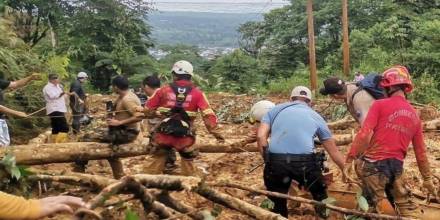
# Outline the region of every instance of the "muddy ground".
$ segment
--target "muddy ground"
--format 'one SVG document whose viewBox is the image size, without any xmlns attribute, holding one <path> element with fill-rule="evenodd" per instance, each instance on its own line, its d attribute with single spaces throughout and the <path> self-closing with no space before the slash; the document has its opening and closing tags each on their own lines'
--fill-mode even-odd
<svg viewBox="0 0 440 220">
<path fill-rule="evenodd" d="M 249 173 L 251 169 L 262 163 L 262 158 L 256 153 L 244 152 L 235 154 L 201 154 L 195 161 L 196 166 L 207 174 L 207 181 L 217 181 L 225 179 L 239 182 L 245 185 L 264 190 L 263 179 L 263 171 L 262 166 Z M 242 137 L 255 128 L 245 121 L 251 105 L 263 97 L 239 96 L 221 93 L 208 95 L 211 104 L 219 116 L 222 130 L 226 138 L 233 138 Z M 85 129 L 85 133 L 92 132 L 98 127 L 104 127 L 105 101 L 112 98 L 107 96 L 93 95 L 90 100 L 90 113 L 95 116 L 94 122 Z M 418 171 L 413 151 L 410 150 L 405 162 L 406 182 L 412 191 L 423 195 L 421 187 L 421 177 Z M 318 101 L 314 108 L 328 119 L 332 120 L 344 117 L 344 108 L 342 103 L 337 103 L 327 99 Z M 426 133 L 426 139 L 430 160 L 434 173 L 440 173 L 440 139 L 436 132 Z M 97 192 L 91 192 L 80 188 L 55 183 L 47 187 L 48 191 L 40 196 L 55 195 L 60 193 L 79 196 L 87 200 L 94 196 Z M 213 203 L 195 194 L 187 192 L 177 192 L 172 195 L 198 209 L 212 209 Z M 149 160 L 149 155 L 131 158 L 123 159 L 127 174 L 143 173 L 145 162 Z M 356 187 L 342 184 L 340 173 L 331 160 L 327 162 L 334 177 L 334 181 L 328 189 L 335 191 L 357 192 Z M 135 202 L 128 202 L 122 205 L 117 205 L 106 208 L 106 219 L 124 219 L 124 212 L 128 206 L 135 210 L 139 210 L 139 204 Z M 303 204 L 299 207 L 290 204 L 290 219 L 315 219 L 312 206 Z M 230 189 L 220 189 L 224 192 L 247 201 L 258 206 L 266 197 L 242 191 Z M 91 161 L 87 169 L 87 173 L 111 177 L 111 171 L 106 161 Z M 222 211 L 217 218 L 221 220 L 240 219 L 253 219 L 238 212 L 222 207 Z M 209 135 L 198 118 L 197 122 L 198 130 L 198 138 L 204 141 L 215 141 L 213 137 Z M 72 164 L 51 164 L 38 167 L 50 170 L 65 170 L 72 169 Z M 422 114 L 423 120 L 429 120 L 438 116 L 436 111 L 423 109 Z M 344 134 L 355 132 L 358 126 L 354 123 L 343 130 L 337 130 L 333 133 Z M 279 95 L 266 98 L 277 103 L 285 102 L 285 97 Z M 70 219 L 65 214 L 46 219 Z M 356 206 L 351 197 L 347 197 L 346 205 Z M 343 215 L 333 214 L 331 219 L 343 219 Z M 345 153 L 349 146 L 341 146 L 340 150 Z M 71 135 L 71 141 L 75 141 L 75 137 Z M 141 214 L 141 219 L 149 219 Z M 179 169 L 172 172 L 179 173 Z"/>
</svg>

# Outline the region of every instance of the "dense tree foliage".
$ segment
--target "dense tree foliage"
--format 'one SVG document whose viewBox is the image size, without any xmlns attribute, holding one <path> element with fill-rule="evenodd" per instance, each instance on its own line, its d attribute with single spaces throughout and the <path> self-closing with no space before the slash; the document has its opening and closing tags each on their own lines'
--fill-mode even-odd
<svg viewBox="0 0 440 220">
<path fill-rule="evenodd" d="M 349 0 L 349 14 L 352 66 L 353 70 L 373 71 L 381 71 L 389 65 L 399 63 L 411 66 L 416 74 L 427 73 L 434 74 L 439 67 L 438 52 L 440 48 L 438 42 L 438 34 L 440 22 L 439 0 L 419 1 L 411 1 L 407 0 L 393 1 L 389 0 L 385 1 L 373 0 L 367 1 Z M 258 56 L 265 74 L 274 75 L 290 76 L 295 69 L 308 62 L 307 27 L 305 10 L 306 0 L 293 0 L 289 6 L 274 10 L 265 15 L 264 21 L 244 24 L 240 29 L 242 41 L 247 42 L 242 48 L 251 55 Z M 342 64 L 341 49 L 341 1 L 333 1 L 315 0 L 314 5 L 314 10 L 318 68 L 328 74 L 335 74 L 340 72 Z"/>
<path fill-rule="evenodd" d="M 69 59 L 68 68 L 70 72 L 85 71 L 90 73 L 92 82 L 95 87 L 104 91 L 108 90 L 111 77 L 117 74 L 131 75 L 137 73 L 145 73 L 153 68 L 153 59 L 149 56 L 148 49 L 152 44 L 150 37 L 150 28 L 146 22 L 146 16 L 150 9 L 148 2 L 141 0 L 83 0 L 69 1 L 65 0 L 57 1 L 30 0 L 18 1 L 6 1 L 6 4 L 15 11 L 14 15 L 16 18 L 14 23 L 17 35 L 21 39 L 36 51 L 41 57 L 64 56 Z"/>
</svg>

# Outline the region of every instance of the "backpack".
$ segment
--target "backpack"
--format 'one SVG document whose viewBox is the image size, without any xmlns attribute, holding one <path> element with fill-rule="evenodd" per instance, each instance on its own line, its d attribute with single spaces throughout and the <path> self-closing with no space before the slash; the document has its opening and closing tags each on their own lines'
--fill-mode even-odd
<svg viewBox="0 0 440 220">
<path fill-rule="evenodd" d="M 382 77 L 380 74 L 372 72 L 367 75 L 364 79 L 356 83 L 356 86 L 358 86 L 358 89 L 354 92 L 352 96 L 352 100 L 357 93 L 363 90 L 367 91 L 374 99 L 381 99 L 385 98 L 384 90 L 383 89 L 380 85 L 380 80 L 381 82 Z"/>
<path fill-rule="evenodd" d="M 171 135 L 177 137 L 193 136 L 191 129 L 191 120 L 189 116 L 185 110 L 183 106 L 189 93 L 191 92 L 193 88 L 192 86 L 180 87 L 173 83 L 170 86 L 175 94 L 176 98 L 175 106 L 168 112 L 169 117 L 165 118 L 160 124 L 155 132 Z"/>
</svg>

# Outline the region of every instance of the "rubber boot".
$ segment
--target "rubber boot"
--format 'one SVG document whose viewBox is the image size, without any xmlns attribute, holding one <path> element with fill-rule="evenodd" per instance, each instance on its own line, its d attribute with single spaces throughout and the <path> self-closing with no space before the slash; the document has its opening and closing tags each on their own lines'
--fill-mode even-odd
<svg viewBox="0 0 440 220">
<path fill-rule="evenodd" d="M 61 132 L 57 134 L 55 139 L 55 143 L 64 143 L 68 142 L 68 133 Z"/>
<path fill-rule="evenodd" d="M 157 154 L 152 155 L 151 161 L 147 162 L 145 170 L 145 173 L 150 174 L 162 174 L 165 169 L 165 166 L 167 158 L 167 154 L 161 152 Z"/>
<path fill-rule="evenodd" d="M 111 167 L 113 175 L 115 179 L 119 179 L 125 176 L 124 169 L 123 170 L 123 165 L 119 158 L 111 158 L 113 159 L 108 159 L 108 161 Z"/>
</svg>

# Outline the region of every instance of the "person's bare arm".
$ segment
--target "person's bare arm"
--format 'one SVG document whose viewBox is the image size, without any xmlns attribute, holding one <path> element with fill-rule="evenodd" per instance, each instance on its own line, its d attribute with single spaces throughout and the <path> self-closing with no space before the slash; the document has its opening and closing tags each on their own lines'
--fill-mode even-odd
<svg viewBox="0 0 440 220">
<path fill-rule="evenodd" d="M 0 105 L 0 112 L 3 113 L 8 114 L 6 115 L 11 115 L 21 117 L 26 117 L 27 115 L 26 113 L 19 111 L 14 110 L 6 107 L 2 105 Z"/>
<path fill-rule="evenodd" d="M 19 80 L 13 81 L 10 84 L 8 88 L 9 89 L 13 89 L 11 90 L 17 89 L 23 87 L 33 80 L 39 79 L 40 77 L 41 76 L 37 73 L 34 73 L 29 76 Z"/>
<path fill-rule="evenodd" d="M 259 151 L 262 156 L 264 156 L 264 152 L 268 146 L 268 140 L 270 132 L 270 125 L 265 123 L 261 123 L 258 129 L 257 136 L 257 144 Z"/>
<path fill-rule="evenodd" d="M 135 115 L 127 119 L 122 120 L 110 119 L 107 120 L 107 124 L 110 126 L 118 126 L 125 125 L 138 122 L 142 120 L 142 117 L 140 116 Z"/>
<path fill-rule="evenodd" d="M 345 159 L 341 152 L 339 151 L 333 138 L 331 138 L 322 142 L 324 148 L 328 153 L 332 159 L 341 170 L 345 169 L 344 168 L 344 163 Z"/>
</svg>

